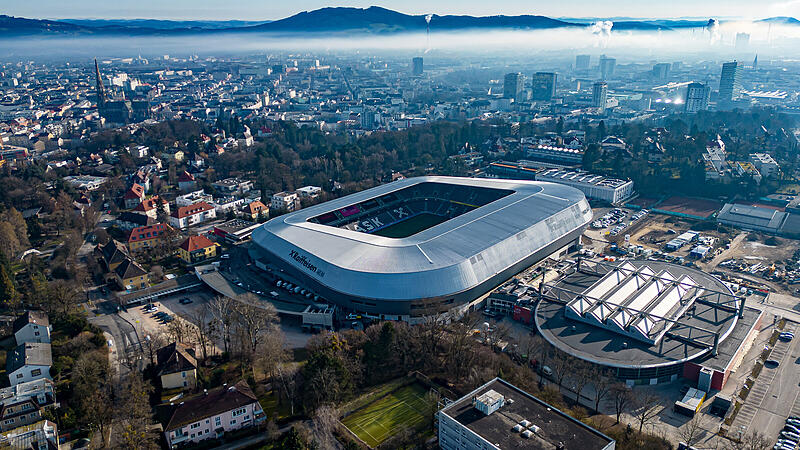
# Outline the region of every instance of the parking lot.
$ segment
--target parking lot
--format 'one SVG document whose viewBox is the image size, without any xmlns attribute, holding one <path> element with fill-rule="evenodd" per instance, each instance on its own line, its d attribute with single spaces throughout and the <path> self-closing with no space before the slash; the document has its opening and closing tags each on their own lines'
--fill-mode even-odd
<svg viewBox="0 0 800 450">
<path fill-rule="evenodd" d="M 162 298 L 153 303 L 158 305 L 158 312 L 162 312 L 181 320 L 187 320 L 194 315 L 205 303 L 209 302 L 215 297 L 215 293 L 207 289 L 199 289 Z M 154 313 L 145 312 L 144 306 L 136 306 L 130 308 L 124 313 L 133 324 L 138 327 L 143 340 L 147 335 L 166 334 L 168 330 L 167 324 L 157 318 Z M 312 335 L 302 332 L 299 319 L 288 317 L 281 317 L 281 330 L 284 335 L 284 347 L 288 349 L 304 347 Z M 183 298 L 191 299 L 191 303 L 180 303 Z M 216 343 L 218 348 L 222 348 L 222 342 L 218 339 Z"/>
</svg>

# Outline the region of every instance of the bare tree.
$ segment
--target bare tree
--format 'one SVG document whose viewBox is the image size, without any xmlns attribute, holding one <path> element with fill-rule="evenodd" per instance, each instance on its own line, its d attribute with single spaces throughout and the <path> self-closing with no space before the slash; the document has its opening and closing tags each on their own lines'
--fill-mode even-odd
<svg viewBox="0 0 800 450">
<path fill-rule="evenodd" d="M 621 415 L 627 408 L 633 404 L 634 398 L 632 390 L 628 386 L 623 383 L 615 383 L 610 388 L 610 393 L 613 397 L 616 416 L 616 423 L 619 424 Z"/>
<path fill-rule="evenodd" d="M 613 384 L 612 375 L 603 370 L 599 369 L 596 365 L 593 365 L 592 372 L 592 384 L 595 390 L 595 411 L 599 413 L 599 405 L 602 399 L 608 395 Z"/>
<path fill-rule="evenodd" d="M 226 353 L 229 352 L 234 322 L 234 308 L 235 300 L 224 296 L 217 296 L 208 304 L 213 318 L 214 329 L 218 336 L 223 342 L 223 348 Z"/>
<path fill-rule="evenodd" d="M 279 327 L 274 327 L 263 335 L 259 343 L 254 360 L 254 370 L 259 370 L 270 379 L 274 379 L 276 375 L 276 370 L 279 365 L 287 360 L 288 356 L 287 352 L 284 348 L 285 340 L 282 332 Z"/>
<path fill-rule="evenodd" d="M 199 308 L 195 310 L 187 316 L 188 321 L 194 326 L 194 333 L 196 340 L 200 346 L 204 360 L 208 359 L 208 353 L 209 347 L 213 348 L 212 336 L 214 329 L 213 318 L 211 309 L 208 303 L 205 303 Z"/>
<path fill-rule="evenodd" d="M 661 397 L 650 391 L 644 390 L 634 395 L 634 416 L 639 426 L 639 432 L 641 433 L 645 425 L 649 425 L 653 423 L 661 410 Z"/>
<path fill-rule="evenodd" d="M 167 344 L 167 340 L 163 333 L 159 332 L 154 333 L 149 335 L 146 335 L 144 340 L 142 343 L 144 350 L 149 357 L 150 362 L 151 366 L 156 364 L 156 355 L 158 350 L 163 347 Z"/>
<path fill-rule="evenodd" d="M 694 417 L 678 429 L 678 435 L 683 442 L 689 446 L 693 446 L 699 442 L 706 434 L 706 422 L 703 416 L 698 412 Z"/>
<path fill-rule="evenodd" d="M 188 323 L 187 323 L 182 319 L 176 317 L 168 324 L 167 328 L 167 332 L 170 338 L 174 341 L 180 343 L 189 342 L 191 338 L 192 331 Z"/>
<path fill-rule="evenodd" d="M 262 339 L 262 334 L 274 327 L 277 321 L 277 313 L 272 303 L 260 302 L 250 293 L 244 295 L 242 301 L 236 303 L 235 309 L 236 313 L 235 317 L 237 328 L 242 334 L 245 340 L 243 343 L 247 346 L 242 350 L 250 354 L 254 353 Z"/>
<path fill-rule="evenodd" d="M 298 395 L 298 379 L 300 375 L 300 372 L 297 366 L 292 364 L 279 364 L 276 368 L 279 390 L 282 395 L 280 395 L 289 402 L 291 415 L 294 416 L 296 399 Z"/>
<path fill-rule="evenodd" d="M 158 448 L 155 440 L 156 436 L 148 432 L 148 428 L 152 421 L 152 412 L 149 402 L 149 396 L 152 391 L 152 387 L 144 381 L 138 372 L 131 372 L 122 383 L 118 384 L 117 397 L 116 420 L 122 429 L 117 435 L 116 447 L 133 450 Z"/>
<path fill-rule="evenodd" d="M 743 436 L 738 441 L 732 439 L 726 441 L 725 450 L 767 450 L 771 448 L 770 441 L 765 435 L 755 430 Z"/>
<path fill-rule="evenodd" d="M 574 380 L 576 393 L 576 405 L 580 405 L 581 394 L 585 388 L 587 384 L 589 384 L 595 374 L 594 365 L 578 359 L 576 357 L 572 372 L 572 379 Z"/>
<path fill-rule="evenodd" d="M 551 357 L 549 362 L 550 366 L 553 371 L 553 376 L 555 377 L 558 387 L 561 388 L 564 380 L 568 373 L 572 373 L 572 369 L 576 363 L 576 359 L 573 357 L 563 352 L 558 351 Z"/>
<path fill-rule="evenodd" d="M 311 431 L 314 440 L 319 448 L 324 449 L 332 449 L 337 448 L 337 442 L 334 434 L 337 424 L 339 414 L 335 407 L 328 405 L 322 405 L 317 408 L 313 415 L 312 422 L 313 426 Z"/>
</svg>

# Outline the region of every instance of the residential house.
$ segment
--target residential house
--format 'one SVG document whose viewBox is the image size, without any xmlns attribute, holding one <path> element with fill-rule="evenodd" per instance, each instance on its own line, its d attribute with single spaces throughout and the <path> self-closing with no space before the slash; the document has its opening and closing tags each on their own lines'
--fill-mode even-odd
<svg viewBox="0 0 800 450">
<path fill-rule="evenodd" d="M 749 155 L 750 162 L 751 162 L 762 176 L 768 178 L 774 177 L 778 175 L 780 170 L 780 166 L 769 153 L 754 153 Z"/>
<path fill-rule="evenodd" d="M 158 350 L 156 355 L 157 359 L 156 373 L 160 378 L 163 390 L 182 388 L 186 390 L 191 390 L 196 387 L 197 375 L 197 361 L 192 352 L 188 347 L 181 343 L 172 343 Z"/>
<path fill-rule="evenodd" d="M 146 197 L 145 190 L 144 186 L 137 183 L 134 183 L 123 196 L 124 206 L 125 209 L 132 209 L 144 201 Z"/>
<path fill-rule="evenodd" d="M 103 263 L 107 272 L 113 271 L 124 261 L 130 257 L 125 246 L 119 242 L 113 239 L 112 239 L 104 245 L 99 245 L 96 247 L 95 252 L 98 257 Z"/>
<path fill-rule="evenodd" d="M 192 264 L 204 261 L 216 257 L 218 245 L 206 237 L 201 235 L 190 236 L 180 244 L 178 251 L 179 257 L 188 264 Z"/>
<path fill-rule="evenodd" d="M 128 149 L 130 153 L 133 158 L 146 158 L 149 153 L 149 147 L 141 145 L 136 145 L 134 146 L 130 146 Z"/>
<path fill-rule="evenodd" d="M 232 211 L 236 211 L 239 207 L 245 204 L 245 199 L 231 196 L 219 198 L 210 202 L 209 202 L 215 209 L 217 216 L 223 216 Z"/>
<path fill-rule="evenodd" d="M 187 445 L 210 439 L 220 438 L 227 432 L 251 427 L 264 422 L 265 416 L 263 410 L 256 397 L 246 382 L 241 381 L 232 386 L 224 385 L 187 399 L 176 405 L 172 405 L 162 408 L 160 415 L 168 448 L 175 448 L 179 444 Z"/>
<path fill-rule="evenodd" d="M 41 343 L 50 343 L 50 333 L 52 329 L 49 323 L 48 315 L 42 311 L 27 311 L 14 321 L 13 328 L 15 340 L 18 345 L 28 342 Z"/>
<path fill-rule="evenodd" d="M 244 217 L 250 220 L 257 220 L 262 217 L 267 217 L 269 214 L 269 208 L 260 201 L 256 200 L 244 206 L 242 210 Z"/>
<path fill-rule="evenodd" d="M 140 265 L 132 259 L 128 258 L 117 266 L 113 273 L 113 277 L 121 289 L 133 291 L 146 288 L 148 285 L 148 272 Z"/>
<path fill-rule="evenodd" d="M 22 343 L 13 349 L 8 351 L 6 357 L 6 371 L 8 375 L 11 386 L 26 382 L 37 380 L 43 378 L 52 379 L 49 372 L 52 362 L 52 358 L 51 347 L 49 343 L 30 343 Z"/>
<path fill-rule="evenodd" d="M 218 192 L 223 195 L 234 195 L 243 194 L 253 189 L 254 183 L 248 180 L 244 180 L 237 178 L 229 178 L 212 183 L 212 187 Z"/>
<path fill-rule="evenodd" d="M 609 155 L 614 156 L 619 155 L 625 158 L 630 158 L 633 156 L 624 140 L 615 136 L 608 136 L 600 142 L 601 150 L 604 155 Z"/>
<path fill-rule="evenodd" d="M 138 227 L 152 225 L 156 223 L 156 219 L 145 215 L 127 211 L 121 213 L 116 219 L 115 222 L 121 230 L 128 231 Z"/>
<path fill-rule="evenodd" d="M 171 227 L 167 224 L 155 224 L 148 226 L 134 228 L 130 234 L 127 242 L 128 248 L 130 252 L 135 252 L 155 246 L 164 236 L 167 231 L 171 230 Z"/>
<path fill-rule="evenodd" d="M 201 201 L 188 206 L 179 207 L 174 211 L 172 213 L 169 219 L 169 223 L 176 228 L 183 229 L 216 218 L 216 213 L 214 208 L 206 202 Z"/>
<path fill-rule="evenodd" d="M 168 149 L 160 154 L 160 157 L 165 160 L 172 161 L 179 163 L 183 161 L 185 157 L 185 153 L 179 149 Z"/>
<path fill-rule="evenodd" d="M 196 179 L 193 175 L 186 171 L 182 171 L 184 172 L 179 176 L 178 181 L 178 186 L 180 190 L 184 192 L 188 192 L 196 189 L 197 184 Z"/>
<path fill-rule="evenodd" d="M 4 432 L 40 421 L 45 408 L 57 406 L 54 383 L 51 379 L 42 378 L 37 380 L 23 383 L 0 389 L 0 431 Z"/>
<path fill-rule="evenodd" d="M 293 192 L 280 192 L 272 195 L 270 209 L 285 212 L 291 212 L 299 208 L 299 197 L 297 193 Z"/>
<path fill-rule="evenodd" d="M 12 449 L 59 450 L 59 440 L 57 426 L 55 423 L 48 420 L 42 420 L 36 423 L 18 427 L 8 431 L 0 433 L 0 447 Z"/>
<path fill-rule="evenodd" d="M 213 202 L 213 196 L 210 194 L 206 194 L 203 189 L 198 190 L 194 191 L 176 197 L 175 202 L 177 206 L 188 206 L 195 203 L 202 201 L 209 203 Z"/>
<path fill-rule="evenodd" d="M 158 208 L 159 202 L 161 203 L 163 210 L 166 214 L 170 213 L 169 203 L 165 200 L 156 195 L 143 201 L 137 206 L 134 208 L 134 212 L 150 217 L 157 220 L 158 212 Z"/>
<path fill-rule="evenodd" d="M 305 186 L 296 190 L 296 193 L 303 199 L 314 199 L 318 197 L 322 191 L 321 187 L 313 186 Z"/>
</svg>

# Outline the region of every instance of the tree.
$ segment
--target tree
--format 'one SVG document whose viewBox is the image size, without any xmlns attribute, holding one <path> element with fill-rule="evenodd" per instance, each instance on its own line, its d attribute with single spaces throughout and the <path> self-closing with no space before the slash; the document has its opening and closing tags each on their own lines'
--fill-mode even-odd
<svg viewBox="0 0 800 450">
<path fill-rule="evenodd" d="M 678 429 L 678 435 L 682 441 L 690 447 L 700 442 L 700 440 L 706 435 L 706 422 L 703 415 L 697 412 L 694 417 Z"/>
<path fill-rule="evenodd" d="M 224 353 L 228 353 L 230 349 L 231 338 L 232 334 L 232 328 L 234 324 L 234 300 L 228 297 L 222 296 L 218 296 L 208 303 L 213 320 L 214 332 L 223 342 Z"/>
<path fill-rule="evenodd" d="M 594 365 L 578 359 L 575 359 L 575 363 L 573 366 L 572 373 L 576 391 L 576 405 L 580 405 L 581 394 L 587 385 L 595 374 L 593 370 Z"/>
<path fill-rule="evenodd" d="M 610 388 L 610 393 L 613 398 L 616 417 L 616 424 L 620 423 L 620 419 L 621 415 L 627 408 L 633 404 L 634 398 L 632 390 L 628 386 L 623 383 L 615 383 Z"/>
<path fill-rule="evenodd" d="M 192 335 L 192 330 L 189 324 L 182 319 L 178 318 L 174 318 L 167 326 L 167 332 L 170 339 L 174 341 L 179 343 L 188 342 Z"/>
<path fill-rule="evenodd" d="M 558 386 L 560 389 L 566 376 L 576 364 L 576 359 L 565 353 L 558 350 L 550 359 L 549 363 Z"/>
<path fill-rule="evenodd" d="M 15 259 L 21 248 L 21 244 L 13 227 L 9 222 L 2 221 L 0 224 L 0 250 L 9 261 Z"/>
<path fill-rule="evenodd" d="M 154 435 L 148 433 L 148 427 L 152 420 L 152 414 L 149 402 L 149 397 L 152 392 L 152 386 L 145 382 L 137 371 L 132 371 L 124 382 L 119 385 L 117 396 L 116 420 L 120 425 L 122 431 L 118 433 L 118 442 L 116 443 L 119 448 L 134 450 L 143 449 L 157 449 L 158 446 Z"/>
<path fill-rule="evenodd" d="M 285 341 L 284 335 L 279 327 L 274 327 L 263 336 L 256 352 L 253 364 L 255 369 L 259 370 L 271 380 L 274 380 L 276 373 L 276 369 L 283 363 L 287 361 L 288 357 L 287 351 L 284 349 Z"/>
<path fill-rule="evenodd" d="M 639 426 L 639 434 L 643 431 L 644 426 L 652 424 L 660 412 L 661 400 L 659 396 L 652 392 L 644 390 L 634 395 L 634 400 L 633 404 L 634 408 L 634 416 Z"/>
<path fill-rule="evenodd" d="M 591 376 L 592 382 L 595 392 L 595 411 L 599 414 L 599 405 L 602 399 L 606 397 L 610 392 L 611 388 L 613 385 L 612 375 L 600 369 L 595 365 L 593 365 L 593 372 Z"/>
<path fill-rule="evenodd" d="M 328 405 L 322 405 L 315 410 L 312 419 L 312 431 L 313 441 L 319 449 L 338 448 L 338 443 L 334 434 L 337 426 L 339 414 L 337 410 L 332 406 Z"/>
<path fill-rule="evenodd" d="M 187 316 L 189 321 L 194 327 L 194 334 L 198 343 L 201 347 L 202 357 L 203 360 L 207 359 L 209 347 L 213 348 L 214 345 L 212 341 L 213 333 L 214 329 L 212 320 L 213 318 L 209 304 L 205 303 L 200 308 L 196 309 Z"/>
<path fill-rule="evenodd" d="M 69 313 L 80 301 L 80 292 L 74 281 L 64 280 L 57 280 L 49 284 L 49 292 L 48 301 L 50 306 L 48 309 L 52 312 L 59 312 L 65 315 Z"/>
<path fill-rule="evenodd" d="M 157 332 L 149 335 L 146 335 L 143 343 L 144 350 L 149 357 L 150 363 L 151 365 L 155 365 L 157 363 L 156 359 L 157 351 L 167 345 L 167 340 L 165 336 L 161 332 Z"/>
<path fill-rule="evenodd" d="M 726 441 L 725 450 L 767 450 L 771 448 L 770 441 L 765 435 L 756 430 L 743 436 L 738 440 L 730 439 Z"/>
<path fill-rule="evenodd" d="M 277 319 L 277 313 L 272 303 L 260 302 L 253 294 L 247 293 L 240 300 L 234 304 L 236 328 L 241 332 L 243 344 L 242 352 L 249 355 L 253 354 L 256 350 L 262 338 L 262 334 L 270 330 L 276 325 Z"/>
</svg>

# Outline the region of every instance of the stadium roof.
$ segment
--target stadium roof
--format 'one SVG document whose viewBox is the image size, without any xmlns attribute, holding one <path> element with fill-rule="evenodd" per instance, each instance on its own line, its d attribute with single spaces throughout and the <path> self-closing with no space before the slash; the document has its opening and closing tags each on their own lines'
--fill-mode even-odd
<svg viewBox="0 0 800 450">
<path fill-rule="evenodd" d="M 658 261 L 635 261 L 623 262 L 614 268 L 604 263 L 583 262 L 585 268 L 580 271 L 572 271 L 544 288 L 542 301 L 537 304 L 535 321 L 543 337 L 556 347 L 570 354 L 592 362 L 619 368 L 641 368 L 665 366 L 711 354 L 714 346 L 721 353 L 728 338 L 737 336 L 735 329 L 738 322 L 737 309 L 741 304 L 726 285 L 714 277 L 694 269 Z"/>
<path fill-rule="evenodd" d="M 272 219 L 252 234 L 256 244 L 336 291 L 366 298 L 406 300 L 410 298 L 430 298 L 460 292 L 477 285 L 582 228 L 592 219 L 592 212 L 582 192 L 572 187 L 543 182 L 442 177 L 418 177 L 393 182 Z M 509 190 L 513 193 L 405 238 L 390 238 L 309 222 L 311 218 L 418 184 L 426 182 Z"/>
</svg>

